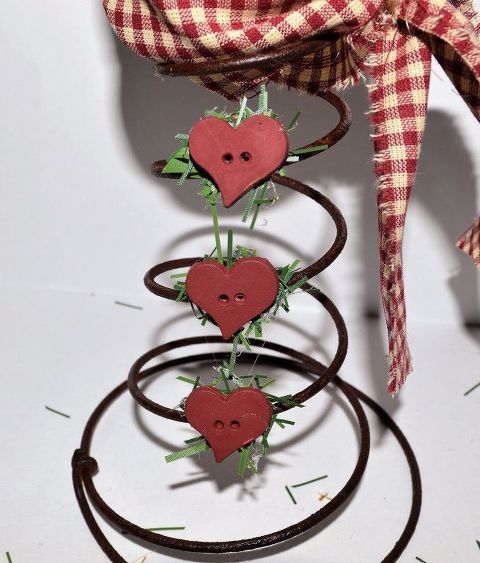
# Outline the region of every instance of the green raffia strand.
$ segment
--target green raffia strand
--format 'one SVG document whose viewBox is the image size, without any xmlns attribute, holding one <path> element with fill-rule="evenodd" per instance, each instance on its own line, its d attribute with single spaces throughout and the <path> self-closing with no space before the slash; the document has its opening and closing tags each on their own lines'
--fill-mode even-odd
<svg viewBox="0 0 480 563">
<path fill-rule="evenodd" d="M 261 206 L 263 205 L 262 202 L 265 198 L 265 195 L 268 188 L 268 182 L 266 182 L 259 187 L 260 193 L 259 198 L 255 198 L 254 203 L 256 205 L 252 220 L 250 225 L 250 229 L 253 230 L 255 227 L 259 212 Z"/>
<path fill-rule="evenodd" d="M 263 390 L 264 389 L 268 386 L 274 383 L 277 380 L 274 378 L 269 379 L 269 380 L 262 384 L 258 384 L 259 389 Z M 258 379 L 258 377 L 254 378 L 257 379 Z"/>
<path fill-rule="evenodd" d="M 217 207 L 216 203 L 210 206 L 211 214 L 212 218 L 214 235 L 215 238 L 217 258 L 219 262 L 223 263 L 223 257 L 221 245 L 218 217 Z"/>
<path fill-rule="evenodd" d="M 253 473 L 257 474 L 258 470 L 254 461 L 251 457 L 255 443 L 254 441 L 248 446 L 240 449 L 240 458 L 238 467 L 237 472 L 240 477 L 243 477 L 246 469 L 248 469 Z"/>
<path fill-rule="evenodd" d="M 185 444 L 188 444 L 200 441 L 200 440 L 204 440 L 203 436 L 196 436 L 196 437 L 185 440 L 184 441 Z"/>
<path fill-rule="evenodd" d="M 289 421 L 285 419 L 278 419 L 277 415 L 273 415 L 267 428 L 264 432 L 262 436 L 261 444 L 264 449 L 264 453 L 269 448 L 268 437 L 275 423 L 276 423 L 283 429 L 285 428 L 285 424 L 291 425 L 296 424 L 292 421 Z"/>
<path fill-rule="evenodd" d="M 254 328 L 254 324 L 258 321 L 252 321 L 245 331 L 245 336 L 247 339 Z"/>
<path fill-rule="evenodd" d="M 262 375 L 251 374 L 249 375 L 239 376 L 238 378 L 241 380 L 246 379 L 244 380 L 249 380 L 248 383 L 244 383 L 243 386 L 250 387 L 252 386 L 252 382 L 255 382 L 258 388 L 260 389 L 262 388 L 260 384 L 260 379 L 265 378 L 263 379 L 268 379 L 268 376 Z"/>
<path fill-rule="evenodd" d="M 212 189 L 210 184 L 208 183 L 207 182 L 199 193 L 198 191 L 198 195 L 200 195 L 206 199 L 210 197 L 212 193 Z"/>
<path fill-rule="evenodd" d="M 298 484 L 292 485 L 290 486 L 293 488 L 295 488 L 310 484 L 326 478 L 329 477 L 326 475 L 324 475 Z"/>
<path fill-rule="evenodd" d="M 199 378 L 198 378 L 195 380 L 192 379 L 184 376 L 177 376 L 176 379 L 183 382 L 193 385 L 194 387 L 198 385 Z"/>
<path fill-rule="evenodd" d="M 195 305 L 190 301 L 189 300 L 190 307 L 194 315 L 197 319 L 201 319 L 203 318 L 203 314 L 201 310 L 199 308 L 197 312 L 197 310 Z"/>
<path fill-rule="evenodd" d="M 464 393 L 464 396 L 466 396 L 479 387 L 480 387 L 480 382 L 478 383 Z"/>
<path fill-rule="evenodd" d="M 428 563 L 422 559 L 418 557 L 414 558 L 421 563 Z"/>
<path fill-rule="evenodd" d="M 225 369 L 222 367 L 220 367 L 219 370 L 220 375 L 223 382 L 225 386 L 225 390 L 229 393 L 230 392 L 230 388 L 228 380 L 228 375 L 225 374 Z"/>
<path fill-rule="evenodd" d="M 146 531 L 154 532 L 169 531 L 181 530 L 185 530 L 187 528 L 184 526 L 171 526 L 169 527 L 165 527 L 149 528 L 145 528 Z"/>
<path fill-rule="evenodd" d="M 231 268 L 233 264 L 233 231 L 232 229 L 228 229 L 227 234 L 227 268 Z"/>
<path fill-rule="evenodd" d="M 288 287 L 289 292 L 292 293 L 301 287 L 306 283 L 308 282 L 308 278 L 309 277 L 305 276 L 302 278 L 297 282 L 291 286 Z"/>
<path fill-rule="evenodd" d="M 281 419 L 277 417 L 275 420 L 276 425 L 277 423 L 283 430 L 285 427 L 285 425 L 293 425 L 296 423 L 293 421 L 291 421 L 287 419 Z"/>
<path fill-rule="evenodd" d="M 288 133 L 292 131 L 296 128 L 298 124 L 298 120 L 301 114 L 301 113 L 299 110 L 292 118 L 288 124 L 286 128 L 287 133 Z"/>
<path fill-rule="evenodd" d="M 191 162 L 190 158 L 186 166 L 186 167 L 181 176 L 177 182 L 177 185 L 183 185 L 186 180 L 189 176 L 193 170 L 194 168 L 192 161 Z"/>
<path fill-rule="evenodd" d="M 256 250 L 254 249 L 250 249 L 246 247 L 237 244 L 236 249 L 236 253 L 240 258 L 247 257 L 256 256 Z"/>
<path fill-rule="evenodd" d="M 70 419 L 71 417 L 71 416 L 62 412 L 45 405 L 45 409 L 49 411 L 59 415 L 66 418 Z"/>
<path fill-rule="evenodd" d="M 183 273 L 174 274 L 170 275 L 170 278 L 173 279 L 178 279 L 185 278 L 187 274 L 187 272 L 183 272 Z"/>
<path fill-rule="evenodd" d="M 13 561 L 9 552 L 6 552 L 6 556 L 8 563 L 13 563 Z"/>
<path fill-rule="evenodd" d="M 238 469 L 238 475 L 243 478 L 247 465 L 251 446 L 248 447 L 244 448 L 241 449 L 240 454 L 240 459 Z"/>
<path fill-rule="evenodd" d="M 249 197 L 248 202 L 242 217 L 242 222 L 246 222 L 248 218 L 252 211 L 256 198 L 259 188 L 257 187 L 251 191 Z"/>
<path fill-rule="evenodd" d="M 260 90 L 258 100 L 258 106 L 257 113 L 262 114 L 264 114 L 268 112 L 268 92 L 265 85 L 263 83 L 260 87 Z"/>
<path fill-rule="evenodd" d="M 174 461 L 200 453 L 206 451 L 210 448 L 208 444 L 204 441 L 197 444 L 165 456 L 166 463 L 170 463 Z"/>
<path fill-rule="evenodd" d="M 249 352 L 251 351 L 251 348 L 248 340 L 244 334 L 243 335 L 243 330 L 240 334 L 239 332 L 239 338 L 241 341 L 246 350 Z"/>
<path fill-rule="evenodd" d="M 220 376 L 213 379 L 210 386 L 215 387 L 222 381 L 222 377 Z"/>
<path fill-rule="evenodd" d="M 245 111 L 247 104 L 247 98 L 244 96 L 242 99 L 237 119 L 235 123 L 235 127 L 238 127 L 242 121 L 245 113 Z"/>
<path fill-rule="evenodd" d="M 183 184 L 187 177 L 201 179 L 202 177 L 198 171 L 194 167 L 189 155 L 188 144 L 188 135 L 180 148 L 170 156 L 165 166 L 162 170 L 162 173 L 180 175 L 181 179 L 178 184 Z"/>
<path fill-rule="evenodd" d="M 297 502 L 290 489 L 287 484 L 286 486 L 285 484 L 285 488 L 290 498 L 294 504 L 297 504 Z"/>
<path fill-rule="evenodd" d="M 265 450 L 269 448 L 268 437 L 272 429 L 276 419 L 277 415 L 273 415 L 267 428 L 263 434 L 261 443 Z"/>
<path fill-rule="evenodd" d="M 266 393 L 267 397 L 274 403 L 279 403 L 283 405 L 290 406 L 294 406 L 303 408 L 304 405 L 292 399 L 292 395 L 291 394 L 279 397 L 271 394 L 270 393 Z"/>
<path fill-rule="evenodd" d="M 227 121 L 229 120 L 229 115 L 225 111 L 221 112 L 216 111 L 216 107 L 215 109 L 207 110 L 205 112 L 205 116 L 217 117 L 218 118 Z"/>
<path fill-rule="evenodd" d="M 171 174 L 182 174 L 186 167 L 188 163 L 189 158 L 188 153 L 188 147 L 184 144 L 168 158 L 167 163 L 163 169 L 162 168 L 162 173 Z"/>
<path fill-rule="evenodd" d="M 228 366 L 229 377 L 231 377 L 235 368 L 237 354 L 238 344 L 240 339 L 240 335 L 238 333 L 234 338 L 232 344 L 232 349 Z"/>
<path fill-rule="evenodd" d="M 263 332 L 262 329 L 262 325 L 260 320 L 256 321 L 253 321 L 251 325 L 252 328 L 253 326 L 254 332 L 254 336 L 258 338 L 262 337 Z"/>
<path fill-rule="evenodd" d="M 480 541 L 478 540 L 476 540 L 477 545 L 480 550 Z"/>
<path fill-rule="evenodd" d="M 174 288 L 178 290 L 178 295 L 177 293 L 176 301 L 179 302 L 186 299 L 186 290 L 185 283 L 178 283 L 176 284 L 175 284 Z"/>
<path fill-rule="evenodd" d="M 314 152 L 322 152 L 326 150 L 329 146 L 325 144 L 323 145 L 318 145 L 296 149 L 291 150 L 288 154 L 288 156 L 296 156 L 304 154 L 306 154 Z"/>
<path fill-rule="evenodd" d="M 289 265 L 288 265 L 281 269 L 279 274 L 279 278 L 282 283 L 287 284 L 289 280 L 290 280 L 299 264 L 300 264 L 300 260 L 297 259 Z"/>
<path fill-rule="evenodd" d="M 248 469 L 253 473 L 258 474 L 258 470 L 253 461 L 254 460 L 249 460 L 247 463 L 247 469 Z"/>
</svg>

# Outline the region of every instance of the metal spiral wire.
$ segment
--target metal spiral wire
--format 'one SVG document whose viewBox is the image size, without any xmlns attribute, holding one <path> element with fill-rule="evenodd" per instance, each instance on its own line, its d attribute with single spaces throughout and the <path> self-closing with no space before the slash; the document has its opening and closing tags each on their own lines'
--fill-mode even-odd
<svg viewBox="0 0 480 563">
<path fill-rule="evenodd" d="M 347 332 L 343 318 L 333 303 L 323 292 L 308 283 L 301 287 L 327 310 L 335 325 L 338 335 L 338 346 L 332 362 L 327 366 L 309 356 L 280 344 L 252 338 L 252 345 L 263 350 L 257 355 L 258 361 L 273 366 L 279 365 L 294 372 L 316 376 L 314 382 L 293 396 L 294 401 L 304 403 L 331 382 L 338 388 L 350 404 L 355 414 L 360 434 L 360 447 L 357 462 L 346 484 L 329 503 L 305 519 L 284 529 L 266 535 L 233 541 L 212 542 L 173 538 L 146 530 L 122 517 L 107 504 L 96 489 L 93 477 L 100 467 L 90 453 L 92 440 L 99 420 L 116 400 L 128 390 L 139 405 L 159 416 L 178 422 L 187 422 L 182 412 L 160 405 L 143 394 L 138 385 L 140 381 L 176 366 L 226 357 L 224 352 L 189 355 L 145 368 L 145 364 L 169 351 L 194 345 L 224 343 L 222 338 L 214 336 L 185 338 L 161 345 L 141 356 L 133 365 L 127 379 L 109 393 L 94 410 L 85 427 L 80 448 L 75 451 L 72 461 L 72 471 L 75 493 L 83 516 L 94 538 L 111 561 L 115 563 L 126 563 L 125 559 L 115 550 L 100 528 L 91 510 L 90 503 L 118 530 L 154 545 L 177 550 L 204 553 L 227 553 L 263 548 L 289 540 L 312 529 L 329 516 L 348 500 L 359 483 L 366 468 L 370 449 L 370 435 L 367 417 L 361 403 L 367 405 L 393 434 L 402 449 L 410 470 L 412 493 L 411 509 L 406 525 L 395 545 L 381 561 L 385 563 L 396 562 L 412 537 L 420 515 L 422 496 L 420 472 L 412 449 L 403 433 L 382 407 L 355 387 L 339 378 L 337 374 L 344 360 L 348 345 Z M 159 71 L 169 75 L 203 75 L 215 72 L 230 72 L 253 67 L 270 69 L 296 57 L 313 52 L 328 39 L 322 38 L 301 43 L 286 50 L 265 53 L 253 57 L 247 56 L 227 60 L 194 64 L 190 63 L 159 65 Z M 274 182 L 308 197 L 323 208 L 331 217 L 336 227 L 336 236 L 334 242 L 324 255 L 295 274 L 292 284 L 306 276 L 309 280 L 328 267 L 338 256 L 344 247 L 347 235 L 344 218 L 336 206 L 320 192 L 294 179 L 276 174 L 271 178 Z M 305 147 L 325 145 L 331 147 L 347 133 L 351 123 L 350 109 L 341 98 L 330 92 L 319 92 L 318 96 L 335 107 L 339 115 L 339 122 L 333 130 Z M 152 293 L 167 299 L 176 299 L 178 292 L 155 281 L 159 275 L 171 270 L 190 266 L 202 258 L 194 257 L 167 261 L 151 268 L 144 277 L 145 285 Z M 151 165 L 153 175 L 173 177 L 162 173 L 166 161 L 160 160 Z M 245 352 L 237 359 L 241 362 L 250 361 L 254 355 Z M 308 152 L 300 155 L 300 161 L 319 153 Z M 276 405 L 274 414 L 291 407 Z M 273 351 L 282 356 L 264 353 L 264 349 Z"/>
</svg>

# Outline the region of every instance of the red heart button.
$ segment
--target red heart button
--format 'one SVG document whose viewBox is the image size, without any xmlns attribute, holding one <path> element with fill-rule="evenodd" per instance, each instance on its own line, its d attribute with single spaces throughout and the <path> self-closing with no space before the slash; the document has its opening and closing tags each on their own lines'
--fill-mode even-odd
<svg viewBox="0 0 480 563">
<path fill-rule="evenodd" d="M 258 389 L 246 387 L 236 389 L 228 395 L 222 394 L 218 389 L 211 387 L 203 387 L 192 391 L 185 403 L 185 413 L 188 423 L 204 437 L 212 449 L 216 461 L 220 462 L 235 451 L 251 442 L 265 431 L 270 422 L 272 414 L 272 407 L 265 394 Z"/>
<path fill-rule="evenodd" d="M 186 278 L 186 293 L 190 300 L 208 314 L 220 328 L 223 338 L 227 340 L 247 323 L 270 307 L 276 298 L 279 284 L 277 272 L 268 260 L 258 257 L 249 257 L 238 259 L 230 270 L 216 260 L 208 260 L 195 263 L 190 269 Z"/>
<path fill-rule="evenodd" d="M 221 118 L 207 117 L 197 122 L 190 132 L 189 141 L 189 150 L 192 160 L 209 174 L 220 191 L 224 205 L 229 208 L 245 193 L 273 173 L 286 159 L 288 152 L 288 138 L 280 122 L 268 116 L 254 116 L 242 122 L 239 127 L 235 128 Z"/>
</svg>

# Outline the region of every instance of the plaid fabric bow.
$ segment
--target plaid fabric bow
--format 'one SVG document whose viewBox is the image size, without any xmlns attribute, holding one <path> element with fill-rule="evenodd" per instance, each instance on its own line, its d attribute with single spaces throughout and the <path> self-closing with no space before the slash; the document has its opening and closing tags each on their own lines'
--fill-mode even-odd
<svg viewBox="0 0 480 563">
<path fill-rule="evenodd" d="M 480 23 L 469 0 L 267 0 L 103 0 L 107 16 L 119 37 L 136 53 L 159 62 L 200 61 L 239 54 L 256 53 L 290 44 L 304 38 L 335 32 L 338 37 L 320 51 L 276 68 L 267 73 L 255 69 L 233 73 L 191 78 L 229 99 L 234 100 L 266 79 L 313 94 L 321 90 L 345 87 L 357 83 L 364 75 L 368 75 L 375 156 L 375 170 L 379 181 L 377 194 L 378 208 L 381 289 L 389 339 L 390 376 L 387 390 L 396 394 L 411 371 L 410 355 L 406 338 L 406 320 L 401 249 L 407 206 L 415 175 L 425 123 L 432 53 L 439 62 L 475 116 L 480 120 Z M 480 217 L 457 243 L 480 267 Z"/>
</svg>

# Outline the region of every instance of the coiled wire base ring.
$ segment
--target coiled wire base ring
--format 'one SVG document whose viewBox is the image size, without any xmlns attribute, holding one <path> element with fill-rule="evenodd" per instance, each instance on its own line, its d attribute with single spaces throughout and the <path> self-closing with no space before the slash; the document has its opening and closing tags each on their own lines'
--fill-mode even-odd
<svg viewBox="0 0 480 563">
<path fill-rule="evenodd" d="M 367 465 L 370 447 L 370 434 L 367 418 L 361 402 L 367 405 L 393 434 L 400 445 L 410 469 L 412 489 L 412 500 L 410 514 L 404 530 L 393 548 L 381 561 L 387 563 L 396 561 L 407 545 L 414 532 L 420 513 L 422 493 L 419 469 L 413 452 L 406 438 L 392 419 L 377 403 L 356 388 L 336 376 L 333 382 L 350 404 L 355 414 L 360 434 L 360 449 L 355 467 L 346 484 L 331 501 L 316 512 L 299 522 L 281 530 L 261 536 L 231 541 L 209 542 L 174 538 L 146 530 L 118 515 L 102 498 L 95 487 L 93 476 L 99 469 L 97 461 L 90 454 L 91 444 L 97 424 L 108 409 L 129 387 L 126 380 L 109 393 L 95 409 L 85 427 L 80 448 L 75 451 L 72 461 L 72 471 L 75 493 L 83 516 L 92 534 L 101 548 L 113 563 L 126 563 L 125 559 L 119 554 L 107 539 L 95 520 L 88 499 L 107 520 L 125 533 L 157 546 L 189 552 L 210 553 L 229 553 L 263 548 L 286 541 L 308 531 L 323 521 L 349 499 L 360 481 Z M 260 353 L 258 362 L 320 377 L 328 369 L 318 361 L 305 355 L 299 360 L 298 352 L 279 344 L 262 341 L 263 348 L 273 350 L 288 357 Z M 194 362 L 212 361 L 212 352 L 204 354 L 196 354 L 167 361 L 145 369 L 138 373 L 138 381 L 143 380 L 167 369 Z M 177 348 L 199 343 L 196 338 L 168 343 L 166 347 Z M 252 361 L 254 354 L 244 353 L 237 359 L 241 362 Z M 214 352 L 215 359 L 227 357 L 225 353 Z"/>
</svg>

